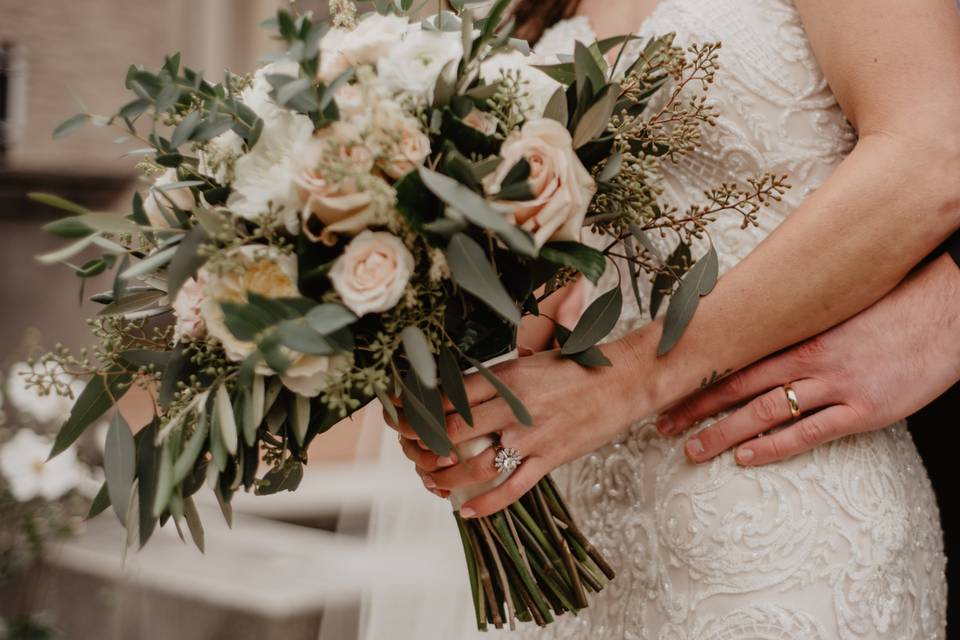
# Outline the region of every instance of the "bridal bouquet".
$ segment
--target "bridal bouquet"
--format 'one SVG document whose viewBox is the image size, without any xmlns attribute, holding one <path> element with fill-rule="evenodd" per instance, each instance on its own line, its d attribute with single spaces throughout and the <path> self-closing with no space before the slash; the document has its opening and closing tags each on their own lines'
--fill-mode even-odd
<svg viewBox="0 0 960 640">
<path fill-rule="evenodd" d="M 513 350 L 521 315 L 537 315 L 540 301 L 579 275 L 595 283 L 616 259 L 627 266 L 635 295 L 641 271 L 655 279 L 659 298 L 672 294 L 660 351 L 668 351 L 717 277 L 717 256 L 712 250 L 694 264 L 689 247 L 721 210 L 734 210 L 749 224 L 762 204 L 781 195 L 784 179 L 763 175 L 744 190 L 729 184 L 705 195 L 707 204 L 682 211 L 661 201 L 657 168 L 697 147 L 700 127 L 715 117 L 702 96 L 687 99 L 684 87 L 711 83 L 717 66 L 717 44 L 682 50 L 667 36 L 648 41 L 631 64 L 607 64 L 606 53 L 633 47 L 632 36 L 601 40 L 547 66 L 531 65 L 527 43 L 513 38 L 507 0 L 498 0 L 484 19 L 474 19 L 465 0 L 420 22 L 410 19 L 412 0 L 380 0 L 375 14 L 359 16 L 351 2 L 334 0 L 331 25 L 286 9 L 269 21 L 286 51 L 250 76 L 230 73 L 216 85 L 171 56 L 157 72 L 131 66 L 125 82 L 136 98 L 110 117 L 79 113 L 54 132 L 61 136 L 86 123 L 117 127 L 146 145 L 140 167 L 153 182 L 146 195 L 135 195 L 129 216 L 92 212 L 47 194 L 34 197 L 74 214 L 45 228 L 73 242 L 40 260 L 66 263 L 83 279 L 113 270 L 113 287 L 91 298 L 104 306 L 91 325 L 100 342 L 95 352 L 74 355 L 60 349 L 39 361 L 29 381 L 47 392 L 69 393 L 59 374 L 90 378 L 52 448 L 57 456 L 135 384 L 156 395 L 156 418 L 135 436 L 117 414 L 106 437 L 105 482 L 91 513 L 113 506 L 134 542 L 144 545 L 158 522 L 184 523 L 199 541 L 201 526 L 191 496 L 207 483 L 229 517 L 230 498 L 239 489 L 265 494 L 297 489 L 312 440 L 377 397 L 390 412 L 396 398 L 425 446 L 442 457 L 451 453 L 442 396 L 472 425 L 462 372 L 473 368 L 492 383 L 523 425 L 532 421 L 522 402 L 484 363 Z M 544 625 L 556 615 L 587 607 L 587 593 L 601 590 L 614 571 L 580 531 L 551 479 L 547 478 L 510 508 L 485 519 L 459 520 L 479 628 L 522 620 Z M 556 327 L 563 354 L 586 367 L 610 365 L 595 345 L 613 329 L 622 308 L 621 287 L 615 286 L 598 297 L 574 328 Z M 673 233 L 681 248 L 662 259 L 646 235 Z M 73 257 L 92 250 L 98 254 L 79 265 Z M 583 242 L 586 227 L 597 242 Z"/>
</svg>

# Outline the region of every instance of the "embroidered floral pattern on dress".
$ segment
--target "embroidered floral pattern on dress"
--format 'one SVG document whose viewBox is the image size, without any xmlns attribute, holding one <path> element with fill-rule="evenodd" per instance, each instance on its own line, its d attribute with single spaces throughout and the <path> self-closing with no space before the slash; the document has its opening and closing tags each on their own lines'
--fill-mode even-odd
<svg viewBox="0 0 960 640">
<path fill-rule="evenodd" d="M 945 563 L 938 512 L 925 470 L 904 424 L 838 441 L 783 463 L 755 469 L 738 468 L 730 452 L 701 467 L 686 463 L 681 440 L 662 440 L 649 421 L 635 425 L 615 442 L 557 472 L 584 529 L 618 569 L 618 578 L 576 618 L 567 616 L 545 630 L 528 630 L 529 638 L 629 640 L 929 640 L 945 638 Z M 668 199 L 681 204 L 701 202 L 704 188 L 762 171 L 788 174 L 793 187 L 779 205 L 762 210 L 759 227 L 742 231 L 738 216 L 724 217 L 710 228 L 724 271 L 744 257 L 806 197 L 823 183 L 855 144 L 855 134 L 841 112 L 812 53 L 796 9 L 790 0 L 664 0 L 639 30 L 641 47 L 648 36 L 675 31 L 679 43 L 721 41 L 721 69 L 709 96 L 721 108 L 717 126 L 704 131 L 704 146 L 668 169 L 664 178 Z M 546 60 L 572 51 L 574 40 L 590 42 L 595 38 L 586 19 L 579 17 L 561 23 L 545 34 L 535 53 Z M 624 297 L 625 311 L 612 339 L 645 324 L 649 318 L 638 307 L 627 282 Z M 598 293 L 615 286 L 616 276 L 610 268 L 597 288 Z M 659 247 L 666 255 L 673 247 L 664 239 Z M 644 281 L 640 289 L 648 298 L 650 285 Z"/>
</svg>

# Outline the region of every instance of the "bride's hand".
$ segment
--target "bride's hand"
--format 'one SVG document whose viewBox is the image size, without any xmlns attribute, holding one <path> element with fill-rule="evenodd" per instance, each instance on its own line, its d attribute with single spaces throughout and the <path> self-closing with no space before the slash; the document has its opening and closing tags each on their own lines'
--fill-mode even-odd
<svg viewBox="0 0 960 640">
<path fill-rule="evenodd" d="M 594 450 L 608 442 L 633 421 L 642 403 L 641 385 L 631 371 L 632 358 L 616 343 L 602 346 L 606 356 L 614 363 L 613 367 L 589 369 L 559 355 L 559 351 L 547 351 L 496 366 L 493 371 L 521 399 L 533 418 L 534 427 L 519 425 L 509 406 L 482 376 L 476 374 L 466 377 L 466 385 L 472 408 L 474 426 L 470 427 L 448 404 L 447 427 L 451 440 L 457 444 L 485 435 L 500 433 L 502 447 L 517 449 L 523 458 L 522 464 L 502 486 L 466 502 L 460 512 L 464 518 L 494 514 L 518 499 L 554 468 Z M 421 447 L 410 426 L 402 416 L 398 428 L 405 453 L 416 465 L 426 487 L 439 496 L 453 489 L 488 481 L 499 475 L 493 463 L 495 453 L 491 448 L 463 463 L 441 458 Z"/>
</svg>

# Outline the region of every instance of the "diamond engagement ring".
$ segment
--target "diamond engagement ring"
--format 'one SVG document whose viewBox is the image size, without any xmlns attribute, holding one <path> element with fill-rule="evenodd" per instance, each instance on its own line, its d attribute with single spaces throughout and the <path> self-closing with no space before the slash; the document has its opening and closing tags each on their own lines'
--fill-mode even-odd
<svg viewBox="0 0 960 640">
<path fill-rule="evenodd" d="M 500 447 L 497 448 L 494 460 L 494 467 L 501 473 L 511 472 L 520 466 L 522 459 L 518 450 L 514 448 L 506 447 Z"/>
</svg>

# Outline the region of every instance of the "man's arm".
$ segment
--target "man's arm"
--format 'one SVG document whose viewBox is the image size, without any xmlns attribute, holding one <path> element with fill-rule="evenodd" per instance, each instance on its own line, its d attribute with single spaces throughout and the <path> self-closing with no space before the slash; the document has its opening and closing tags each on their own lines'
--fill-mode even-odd
<svg viewBox="0 0 960 640">
<path fill-rule="evenodd" d="M 750 399 L 747 405 L 688 440 L 685 449 L 690 459 L 701 463 L 735 446 L 737 462 L 746 465 L 760 465 L 787 458 L 834 439 L 887 426 L 917 411 L 960 380 L 960 233 L 952 238 L 946 252 L 915 272 L 887 297 L 844 323 L 804 343 L 773 356 L 688 399 L 660 418 L 658 426 L 664 435 L 677 436 L 702 419 Z M 787 383 L 794 389 L 803 416 L 792 425 L 760 439 L 758 435 L 789 423 L 793 418 L 784 387 Z"/>
</svg>

